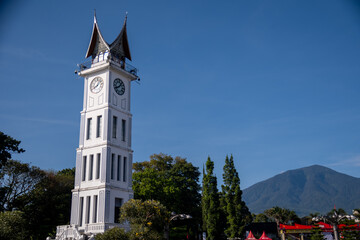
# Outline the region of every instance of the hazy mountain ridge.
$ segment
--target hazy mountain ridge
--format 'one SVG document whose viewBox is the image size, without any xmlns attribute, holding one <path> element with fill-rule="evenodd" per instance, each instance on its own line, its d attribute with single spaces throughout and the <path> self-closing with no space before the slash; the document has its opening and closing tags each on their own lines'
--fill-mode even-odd
<svg viewBox="0 0 360 240">
<path fill-rule="evenodd" d="M 255 184 L 243 190 L 243 198 L 252 213 L 260 213 L 269 208 L 276 206 L 287 208 L 295 211 L 301 216 L 316 212 L 325 213 L 329 211 L 336 205 L 337 208 L 344 208 L 349 214 L 353 208 L 360 208 L 360 178 L 353 177 L 342 173 L 337 172 L 329 168 L 317 165 L 313 166 L 287 171 L 261 182 Z"/>
</svg>

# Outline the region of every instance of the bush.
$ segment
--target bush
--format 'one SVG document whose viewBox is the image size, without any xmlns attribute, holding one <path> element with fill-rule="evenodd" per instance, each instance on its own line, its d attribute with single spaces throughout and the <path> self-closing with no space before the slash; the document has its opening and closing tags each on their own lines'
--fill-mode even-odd
<svg viewBox="0 0 360 240">
<path fill-rule="evenodd" d="M 118 228 L 117 226 L 106 231 L 102 234 L 97 234 L 95 238 L 97 240 L 129 240 L 129 238 L 127 234 L 124 229 Z"/>
</svg>

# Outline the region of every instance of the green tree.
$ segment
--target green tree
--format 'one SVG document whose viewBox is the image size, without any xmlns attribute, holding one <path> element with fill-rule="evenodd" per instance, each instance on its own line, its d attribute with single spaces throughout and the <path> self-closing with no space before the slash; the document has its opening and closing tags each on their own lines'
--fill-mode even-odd
<svg viewBox="0 0 360 240">
<path fill-rule="evenodd" d="M 130 239 L 134 240 L 138 240 L 142 239 L 147 240 L 156 240 L 164 238 L 164 228 L 168 223 L 170 214 L 165 207 L 158 201 L 152 200 L 148 200 L 144 201 L 132 199 L 127 202 L 121 207 L 120 222 L 128 222 L 131 229 L 129 233 Z"/>
<path fill-rule="evenodd" d="M 334 239 L 337 240 L 339 240 L 338 231 L 338 226 L 341 222 L 341 221 L 345 219 L 346 213 L 342 208 L 336 209 L 335 208 L 328 212 L 324 220 L 329 223 L 333 226 Z"/>
<path fill-rule="evenodd" d="M 244 231 L 244 227 L 252 221 L 251 214 L 245 203 L 242 199 L 242 192 L 240 188 L 240 179 L 237 171 L 234 164 L 233 156 L 231 154 L 230 158 L 226 155 L 225 164 L 223 170 L 223 180 L 224 184 L 222 186 L 222 195 L 224 199 L 225 208 L 224 211 L 226 213 L 227 223 L 225 233 L 228 238 L 233 238 L 242 236 Z"/>
<path fill-rule="evenodd" d="M 264 211 L 264 214 L 268 217 L 274 220 L 277 224 L 278 226 L 280 223 L 284 224 L 288 224 L 292 222 L 300 223 L 301 221 L 300 219 L 294 211 L 276 206 L 274 207 L 273 207 Z"/>
<path fill-rule="evenodd" d="M 0 210 L 3 211 L 5 210 L 10 211 L 15 208 L 18 208 L 21 201 L 21 199 L 25 198 L 45 176 L 45 172 L 39 168 L 31 165 L 27 163 L 22 163 L 18 161 L 14 160 L 9 160 L 3 168 L 2 174 L 2 178 L 0 180 L 1 185 L 1 189 Z"/>
<path fill-rule="evenodd" d="M 343 240 L 359 240 L 360 238 L 360 233 L 356 228 L 354 225 L 355 223 L 355 221 L 351 220 L 353 221 L 346 221 L 343 223 L 347 226 L 345 226 L 341 229 L 342 239 Z"/>
<path fill-rule="evenodd" d="M 95 237 L 96 240 L 128 240 L 130 239 L 127 233 L 126 233 L 124 229 L 116 227 L 110 229 L 105 231 L 105 232 L 101 234 L 97 234 Z"/>
<path fill-rule="evenodd" d="M 169 211 L 179 214 L 185 214 L 193 216 L 191 220 L 183 221 L 176 221 L 177 224 L 182 224 L 186 223 L 192 232 L 196 235 L 198 226 L 197 224 L 201 219 L 201 211 L 200 202 L 201 200 L 199 180 L 200 173 L 197 167 L 195 167 L 184 158 L 178 157 L 173 158 L 172 156 L 160 153 L 150 156 L 150 161 L 147 161 L 133 164 L 134 173 L 133 174 L 133 187 L 135 199 L 147 200 L 151 199 L 160 201 Z M 186 232 L 182 232 L 182 235 L 186 235 Z"/>
<path fill-rule="evenodd" d="M 71 199 L 71 191 L 74 186 L 75 168 L 71 169 L 65 169 L 58 172 L 51 171 L 45 172 L 45 176 L 26 197 L 22 198 L 23 202 L 18 208 L 24 212 L 28 223 L 32 239 L 44 239 L 48 236 L 54 236 L 56 232 L 56 226 L 68 224 L 70 219 Z"/>
<path fill-rule="evenodd" d="M 312 235 L 311 233 L 311 240 L 324 240 L 324 234 L 323 236 L 321 228 L 317 225 L 319 224 L 315 224 L 311 231 Z"/>
<path fill-rule="evenodd" d="M 17 140 L 16 140 L 0 131 L 0 171 L 6 163 L 10 160 L 12 156 L 10 155 L 13 153 L 20 153 L 25 152 L 25 150 L 21 148 L 19 148 L 19 146 L 21 142 Z"/>
<path fill-rule="evenodd" d="M 209 156 L 206 165 L 206 172 L 204 172 L 203 180 L 202 193 L 202 204 L 203 226 L 203 230 L 205 230 L 207 234 L 207 239 L 211 240 L 220 239 L 222 230 L 221 226 L 220 217 L 220 204 L 219 195 L 217 187 L 217 179 L 214 175 L 214 163 Z"/>
<path fill-rule="evenodd" d="M 271 222 L 271 221 L 265 214 L 261 213 L 256 215 L 254 215 L 256 216 L 252 218 L 254 218 L 254 222 Z"/>
<path fill-rule="evenodd" d="M 5 240 L 21 240 L 26 239 L 27 233 L 24 227 L 25 225 L 26 227 L 26 222 L 22 212 L 18 211 L 6 211 L 4 212 L 0 212 L 0 239 Z"/>
</svg>

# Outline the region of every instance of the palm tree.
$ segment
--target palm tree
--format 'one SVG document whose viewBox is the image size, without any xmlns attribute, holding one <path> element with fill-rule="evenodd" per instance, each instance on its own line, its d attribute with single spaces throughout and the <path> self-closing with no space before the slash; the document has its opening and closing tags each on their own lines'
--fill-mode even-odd
<svg viewBox="0 0 360 240">
<path fill-rule="evenodd" d="M 339 240 L 338 231 L 338 225 L 343 219 L 347 218 L 345 210 L 341 209 L 343 208 L 335 209 L 334 207 L 334 209 L 329 212 L 328 212 L 326 216 L 322 217 L 324 221 L 329 223 L 333 226 L 334 238 L 335 240 Z"/>
</svg>

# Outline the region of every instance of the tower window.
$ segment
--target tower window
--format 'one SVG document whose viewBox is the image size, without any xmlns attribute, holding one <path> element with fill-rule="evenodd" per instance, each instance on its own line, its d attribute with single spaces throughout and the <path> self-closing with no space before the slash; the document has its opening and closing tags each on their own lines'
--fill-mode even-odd
<svg viewBox="0 0 360 240">
<path fill-rule="evenodd" d="M 93 178 L 93 169 L 94 155 L 90 155 L 89 168 L 89 180 L 92 180 Z"/>
<path fill-rule="evenodd" d="M 82 226 L 83 220 L 83 211 L 84 203 L 83 205 L 84 201 L 84 198 L 82 197 L 80 197 L 80 208 L 79 221 L 79 225 Z"/>
<path fill-rule="evenodd" d="M 91 139 L 91 132 L 92 118 L 88 118 L 87 121 L 87 126 L 86 139 Z"/>
<path fill-rule="evenodd" d="M 99 179 L 100 175 L 100 168 L 101 154 L 99 154 L 101 153 L 97 154 L 97 159 L 96 170 L 96 174 L 95 178 L 98 179 Z"/>
<path fill-rule="evenodd" d="M 112 133 L 112 137 L 115 138 L 117 137 L 117 117 L 115 116 L 113 116 L 113 124 Z"/>
<path fill-rule="evenodd" d="M 94 195 L 93 206 L 93 221 L 91 222 L 96 223 L 97 221 L 97 208 L 98 196 L 96 195 Z"/>
<path fill-rule="evenodd" d="M 90 218 L 90 211 L 91 197 L 89 196 L 87 196 L 86 203 L 86 207 L 87 205 L 86 210 L 86 215 L 85 224 L 89 224 Z"/>
<path fill-rule="evenodd" d="M 115 202 L 114 217 L 114 221 L 115 223 L 119 223 L 120 222 L 119 220 L 120 214 L 120 210 L 122 203 L 122 199 L 120 198 L 115 198 Z"/>
<path fill-rule="evenodd" d="M 122 156 L 118 155 L 117 164 L 117 181 L 120 181 L 120 175 L 121 169 L 120 171 L 121 165 L 121 157 Z"/>
<path fill-rule="evenodd" d="M 127 159 L 128 158 L 124 157 L 123 162 L 123 182 L 126 182 L 126 175 L 127 163 Z"/>
<path fill-rule="evenodd" d="M 111 179 L 114 179 L 114 172 L 115 168 L 114 170 L 115 158 L 115 154 L 112 154 L 111 165 L 111 170 L 110 168 L 111 174 Z"/>
<path fill-rule="evenodd" d="M 86 179 L 86 167 L 87 163 L 86 165 L 87 159 L 87 158 L 85 155 L 83 158 L 83 162 L 82 166 L 83 164 L 82 171 L 82 181 L 85 181 Z"/>
<path fill-rule="evenodd" d="M 122 141 L 125 141 L 126 133 L 126 120 L 122 119 Z"/>
<path fill-rule="evenodd" d="M 102 120 L 102 116 L 100 115 L 101 116 L 97 116 L 97 122 L 96 135 L 97 139 L 99 137 L 101 137 Z"/>
</svg>

